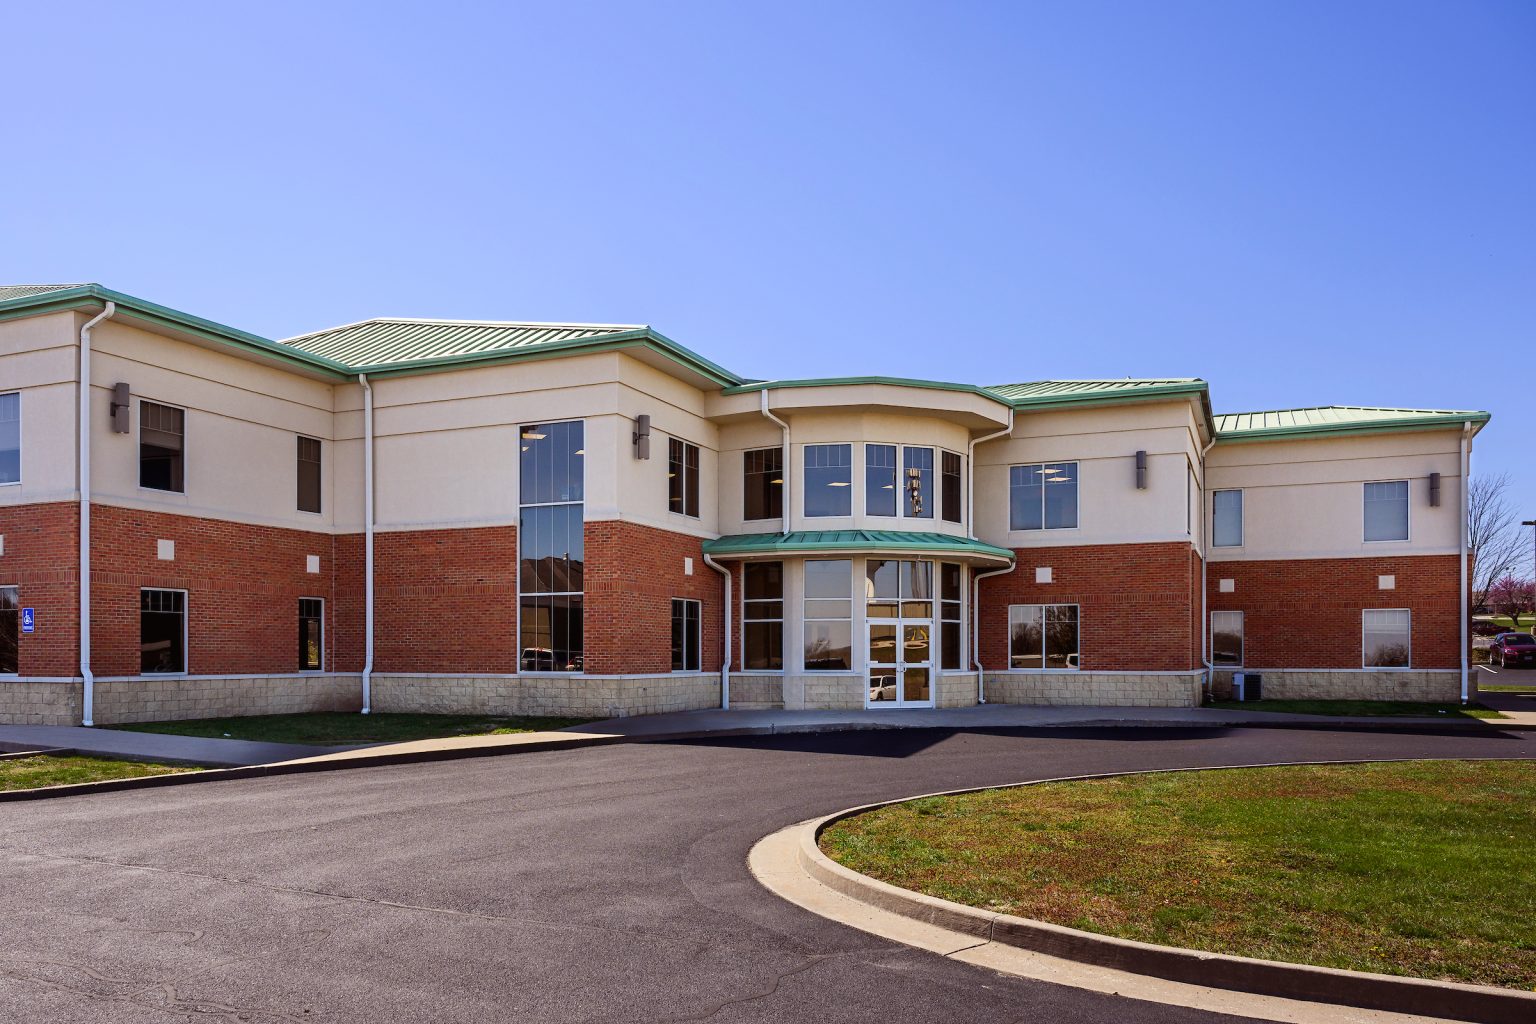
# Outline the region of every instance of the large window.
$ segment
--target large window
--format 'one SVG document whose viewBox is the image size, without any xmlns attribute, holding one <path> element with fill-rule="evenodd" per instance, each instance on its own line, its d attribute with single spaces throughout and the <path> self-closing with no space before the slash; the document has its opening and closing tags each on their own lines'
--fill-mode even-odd
<svg viewBox="0 0 1536 1024">
<path fill-rule="evenodd" d="M 140 631 L 141 635 L 141 674 L 181 673 L 187 671 L 186 648 L 187 627 L 186 604 L 186 592 L 181 590 L 145 589 L 141 591 Z"/>
<path fill-rule="evenodd" d="M 864 448 L 865 460 L 865 511 L 867 515 L 896 517 L 898 509 L 896 488 L 897 478 L 897 445 L 866 444 Z"/>
<path fill-rule="evenodd" d="M 941 454 L 941 518 L 947 522 L 958 523 L 962 522 L 962 462 L 960 454 L 944 451 Z"/>
<path fill-rule="evenodd" d="M 847 516 L 851 514 L 851 444 L 846 444 L 805 445 L 805 516 L 810 517 Z"/>
<path fill-rule="evenodd" d="M 1409 539 L 1409 489 L 1407 480 L 1364 483 L 1364 541 L 1404 541 Z"/>
<path fill-rule="evenodd" d="M 669 495 L 669 511 L 698 519 L 700 506 L 699 487 L 700 455 L 699 446 L 672 437 L 669 441 L 669 462 L 668 473 Z"/>
<path fill-rule="evenodd" d="M 804 666 L 808 671 L 852 669 L 852 569 L 850 560 L 809 560 L 804 563 L 805 583 L 804 617 L 805 621 Z"/>
<path fill-rule="evenodd" d="M 584 511 L 584 432 L 582 420 L 556 423 L 526 425 L 521 428 L 520 484 L 521 508 L 519 531 L 519 664 L 522 671 L 580 671 L 583 667 Z"/>
<path fill-rule="evenodd" d="M 318 513 L 322 512 L 321 497 L 321 441 L 299 435 L 297 439 L 297 507 L 299 511 Z"/>
<path fill-rule="evenodd" d="M 699 671 L 701 666 L 701 604 L 698 600 L 672 599 L 671 604 L 672 671 Z"/>
<path fill-rule="evenodd" d="M 1242 666 L 1244 662 L 1244 617 L 1242 611 L 1212 611 L 1211 616 L 1212 665 L 1216 667 L 1229 667 Z"/>
<path fill-rule="evenodd" d="M 958 670 L 962 668 L 962 567 L 955 563 L 941 563 L 940 568 L 941 648 L 941 667 L 946 670 Z"/>
<path fill-rule="evenodd" d="M 140 487 L 176 492 L 184 492 L 184 411 L 178 408 L 145 401 L 140 403 Z"/>
<path fill-rule="evenodd" d="M 20 460 L 21 452 L 20 393 L 0 394 L 0 484 L 12 484 L 20 482 Z"/>
<path fill-rule="evenodd" d="M 871 559 L 866 562 L 866 582 L 867 616 L 874 618 L 933 618 L 932 563 L 924 561 Z"/>
<path fill-rule="evenodd" d="M 1243 545 L 1244 535 L 1243 510 L 1243 491 L 1239 489 L 1233 490 L 1218 490 L 1213 492 L 1213 547 L 1237 547 Z"/>
<path fill-rule="evenodd" d="M 298 619 L 299 667 L 301 671 L 319 671 L 323 669 L 323 621 L 324 603 L 322 599 L 314 598 L 300 598 L 298 604 Z"/>
<path fill-rule="evenodd" d="M 19 673 L 19 593 L 17 587 L 0 587 L 0 675 L 10 675 Z"/>
<path fill-rule="evenodd" d="M 932 448 L 916 447 L 903 447 L 904 471 L 904 494 L 903 511 L 905 516 L 915 518 L 933 518 L 934 468 L 934 452 Z"/>
<path fill-rule="evenodd" d="M 1009 608 L 1010 665 L 1014 668 L 1035 669 L 1075 669 L 1079 667 L 1079 610 L 1077 605 L 1014 605 Z"/>
<path fill-rule="evenodd" d="M 783 669 L 784 571 L 782 562 L 747 562 L 744 567 L 743 604 L 743 664 L 745 669 L 778 671 Z"/>
<path fill-rule="evenodd" d="M 1410 668 L 1411 663 L 1411 614 L 1409 609 L 1365 609 L 1363 613 L 1363 666 L 1368 667 Z"/>
<path fill-rule="evenodd" d="M 780 519 L 783 514 L 783 452 L 780 447 L 749 450 L 743 453 L 743 502 L 744 520 Z"/>
<path fill-rule="evenodd" d="M 1075 529 L 1078 524 L 1078 462 L 1063 462 L 1014 466 L 1010 467 L 1010 529 L 1018 531 L 1048 529 Z"/>
</svg>

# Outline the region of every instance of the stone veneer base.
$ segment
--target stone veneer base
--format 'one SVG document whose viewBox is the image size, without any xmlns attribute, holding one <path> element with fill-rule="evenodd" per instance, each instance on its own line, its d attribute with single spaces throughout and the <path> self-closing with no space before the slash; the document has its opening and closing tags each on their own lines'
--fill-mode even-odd
<svg viewBox="0 0 1536 1024">
<path fill-rule="evenodd" d="M 1356 669 L 1352 670 L 1304 669 L 1247 669 L 1261 676 L 1262 697 L 1269 699 L 1312 700 L 1369 700 L 1394 701 L 1460 702 L 1460 669 L 1428 670 Z M 1229 699 L 1233 694 L 1232 681 L 1233 671 L 1218 671 L 1213 674 L 1212 692 L 1217 699 Z M 1476 696 L 1476 674 L 1474 670 L 1469 675 L 1469 696 Z"/>
<path fill-rule="evenodd" d="M 357 674 L 322 674 L 143 677 L 98 679 L 95 686 L 93 720 L 99 726 L 138 722 L 334 711 L 359 711 L 362 682 Z M 83 684 L 79 679 L 0 681 L 0 724 L 77 726 L 82 722 Z"/>
<path fill-rule="evenodd" d="M 1071 706 L 1193 707 L 1202 703 L 1203 671 L 1156 673 L 1074 671 L 1011 671 L 986 673 L 984 685 L 987 702 L 1001 704 Z"/>
<path fill-rule="evenodd" d="M 383 713 L 421 713 L 523 715 L 605 718 L 717 708 L 721 699 L 718 673 L 611 676 L 583 675 L 462 675 L 452 674 L 408 675 L 375 673 L 372 679 L 372 710 Z"/>
</svg>

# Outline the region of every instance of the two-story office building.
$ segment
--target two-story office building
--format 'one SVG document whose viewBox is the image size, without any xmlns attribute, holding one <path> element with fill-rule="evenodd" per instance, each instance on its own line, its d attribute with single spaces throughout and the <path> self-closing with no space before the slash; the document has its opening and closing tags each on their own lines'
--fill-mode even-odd
<svg viewBox="0 0 1536 1024">
<path fill-rule="evenodd" d="M 276 342 L 93 285 L 0 287 L 0 722 L 122 721 L 328 709 L 613 715 L 711 707 L 910 708 L 994 702 L 1193 706 L 1238 670 L 1262 671 L 1267 696 L 1459 699 L 1465 692 L 1464 479 L 1481 412 L 1332 407 L 1214 416 L 1202 379 L 1062 381 L 986 386 L 888 378 L 745 380 L 644 326 L 377 319 Z"/>
</svg>

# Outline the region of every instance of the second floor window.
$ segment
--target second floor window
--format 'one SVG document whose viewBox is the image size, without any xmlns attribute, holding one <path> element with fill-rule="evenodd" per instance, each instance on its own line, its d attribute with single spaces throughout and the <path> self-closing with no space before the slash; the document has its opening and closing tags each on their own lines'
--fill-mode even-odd
<svg viewBox="0 0 1536 1024">
<path fill-rule="evenodd" d="M 851 444 L 814 444 L 804 446 L 805 517 L 851 516 Z"/>
<path fill-rule="evenodd" d="M 184 492 L 184 410 L 169 406 L 145 401 L 140 403 L 140 487 L 175 492 Z"/>
<path fill-rule="evenodd" d="M 1380 482 L 1369 482 L 1364 484 L 1364 541 L 1405 541 L 1409 539 L 1409 489 L 1407 480 Z"/>
<path fill-rule="evenodd" d="M 957 453 L 945 451 L 941 453 L 941 518 L 947 522 L 958 523 L 962 522 L 962 467 L 961 456 Z"/>
<path fill-rule="evenodd" d="M 21 479 L 20 472 L 21 440 L 20 431 L 20 392 L 0 394 L 0 484 L 18 483 Z"/>
<path fill-rule="evenodd" d="M 1237 547 L 1243 545 L 1243 491 L 1239 489 L 1213 491 L 1213 528 L 1212 545 L 1218 547 Z"/>
<path fill-rule="evenodd" d="M 747 520 L 780 519 L 783 515 L 783 452 L 780 447 L 750 450 L 743 452 L 743 518 Z"/>
<path fill-rule="evenodd" d="M 905 447 L 903 451 L 904 470 L 903 479 L 903 508 L 905 516 L 916 518 L 933 518 L 934 462 L 934 452 L 932 448 L 916 447 Z"/>
<path fill-rule="evenodd" d="M 297 440 L 297 508 L 301 511 L 316 513 L 321 512 L 321 442 L 316 439 L 300 436 Z"/>
<path fill-rule="evenodd" d="M 1010 467 L 1010 529 L 1016 531 L 1050 529 L 1075 529 L 1078 525 L 1078 462 L 1060 462 L 1014 466 Z"/>
<path fill-rule="evenodd" d="M 698 446 L 672 437 L 669 441 L 669 464 L 668 473 L 669 495 L 668 511 L 695 518 L 699 517 L 700 502 L 699 491 L 700 453 Z"/>
<path fill-rule="evenodd" d="M 898 511 L 896 490 L 897 476 L 897 449 L 896 445 L 866 444 L 864 448 L 865 458 L 865 511 L 867 515 L 896 517 Z"/>
</svg>

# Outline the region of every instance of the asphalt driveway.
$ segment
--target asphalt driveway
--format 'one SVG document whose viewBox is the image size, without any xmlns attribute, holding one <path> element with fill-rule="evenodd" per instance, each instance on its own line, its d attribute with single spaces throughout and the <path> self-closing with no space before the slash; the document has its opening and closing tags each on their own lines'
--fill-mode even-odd
<svg viewBox="0 0 1536 1024">
<path fill-rule="evenodd" d="M 787 824 L 856 803 L 942 789 L 1116 769 L 1383 757 L 1536 757 L 1536 734 L 1398 733 L 1113 728 L 961 733 L 923 730 L 632 745 L 290 776 L 0 806 L 0 1019 L 22 1021 L 593 1021 L 1113 1021 L 1216 1021 L 1228 1018 L 1001 976 L 843 928 L 776 899 L 753 881 L 744 861 L 754 841 Z"/>
</svg>

